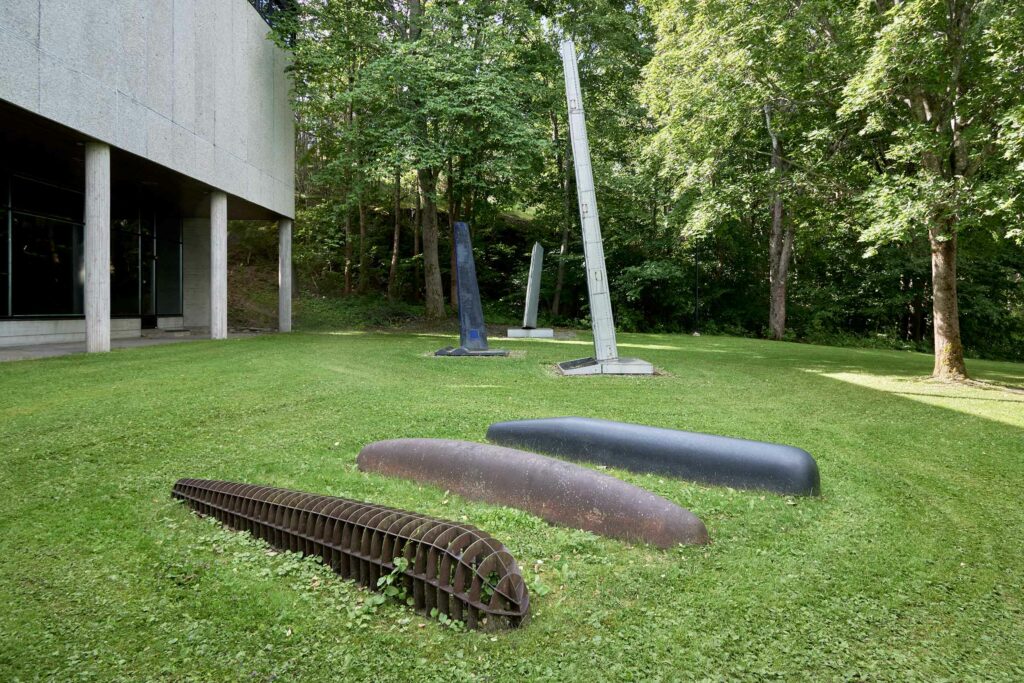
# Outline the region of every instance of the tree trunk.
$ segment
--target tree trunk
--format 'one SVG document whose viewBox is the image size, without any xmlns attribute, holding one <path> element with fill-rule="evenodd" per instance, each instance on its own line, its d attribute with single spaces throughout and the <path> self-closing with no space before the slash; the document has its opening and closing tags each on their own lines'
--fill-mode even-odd
<svg viewBox="0 0 1024 683">
<path fill-rule="evenodd" d="M 421 0 L 409 0 L 408 7 L 409 5 L 409 20 L 407 37 L 410 42 L 417 40 L 422 32 L 418 22 L 423 13 L 423 6 Z"/>
<path fill-rule="evenodd" d="M 413 281 L 415 285 L 414 291 L 416 300 L 422 300 L 422 291 L 420 287 L 421 277 L 420 256 L 421 252 L 420 235 L 421 231 L 420 227 L 422 218 L 421 196 L 418 189 L 414 192 L 415 198 L 415 207 L 412 221 L 413 241 Z"/>
<path fill-rule="evenodd" d="M 959 323 L 957 286 L 957 226 L 955 217 L 945 216 L 938 210 L 931 222 L 928 231 L 931 254 L 932 278 L 932 306 L 934 354 L 933 378 L 953 381 L 966 380 L 967 376 Z M 948 159 L 927 151 L 922 157 L 922 168 L 927 172 L 940 178 L 964 175 L 967 155 L 962 149 L 963 144 L 958 133 L 954 132 L 951 137 L 951 153 Z M 918 118 L 922 120 L 928 115 L 922 111 L 927 109 L 925 98 L 919 97 L 913 100 Z"/>
<path fill-rule="evenodd" d="M 769 328 L 771 340 L 782 340 L 785 334 L 786 314 L 786 304 L 788 273 L 792 256 L 794 236 L 793 230 L 784 226 L 783 202 L 780 195 L 776 192 L 773 198 L 772 227 L 770 242 L 770 305 Z"/>
<path fill-rule="evenodd" d="M 925 314 L 929 289 L 927 278 L 922 278 L 922 283 L 915 294 L 914 303 L 914 313 L 912 322 L 913 328 L 913 334 L 912 338 L 914 342 L 919 342 L 923 341 L 925 334 Z"/>
<path fill-rule="evenodd" d="M 458 304 L 456 247 L 454 236 L 454 226 L 457 210 L 457 203 L 455 202 L 453 164 L 451 157 L 448 158 L 447 187 L 448 225 L 448 234 L 450 242 L 450 282 L 449 299 L 453 310 L 457 310 Z"/>
<path fill-rule="evenodd" d="M 387 296 L 389 300 L 394 300 L 397 295 L 398 258 L 400 243 L 401 217 L 401 169 L 397 166 L 394 171 L 394 223 L 391 256 L 387 288 Z"/>
<path fill-rule="evenodd" d="M 443 286 L 439 267 L 437 211 L 435 198 L 436 176 L 434 169 L 426 168 L 417 170 L 422 207 L 421 219 L 424 259 L 424 277 L 427 319 L 439 320 L 445 318 Z"/>
<path fill-rule="evenodd" d="M 558 262 L 551 311 L 552 317 L 560 315 L 561 299 L 565 276 L 565 267 L 572 224 L 572 214 L 573 208 L 565 156 L 560 138 L 557 115 L 551 112 L 552 132 L 552 139 L 556 157 L 556 164 L 561 186 L 563 197 L 564 212 Z"/>
<path fill-rule="evenodd" d="M 352 276 L 353 246 L 351 232 L 351 213 L 350 208 L 346 206 L 345 210 L 344 227 L 344 237 L 345 241 L 344 254 L 344 284 L 343 293 L 348 296 L 352 291 Z"/>
<path fill-rule="evenodd" d="M 946 45 L 951 62 L 948 72 L 949 80 L 944 83 L 918 82 L 907 98 L 913 116 L 924 130 L 930 130 L 943 147 L 925 145 L 918 174 L 925 173 L 946 182 L 956 179 L 969 179 L 973 174 L 969 145 L 972 138 L 982 142 L 977 136 L 965 135 L 972 123 L 959 109 L 962 103 L 971 99 L 967 95 L 972 86 L 961 78 L 971 71 L 966 47 L 972 39 L 970 33 L 973 14 L 981 3 L 971 2 L 948 2 L 945 9 L 946 27 Z M 933 378 L 956 381 L 967 379 L 959 322 L 957 284 L 957 254 L 958 222 L 957 212 L 939 203 L 928 227 L 932 273 L 932 306 L 934 353 Z M 981 83 L 973 83 L 973 91 L 977 91 Z"/>
<path fill-rule="evenodd" d="M 359 228 L 360 236 L 358 292 L 363 295 L 368 291 L 369 279 L 369 263 L 367 239 L 367 219 L 365 202 L 360 198 L 358 207 L 359 217 Z"/>
<path fill-rule="evenodd" d="M 934 342 L 934 361 L 933 378 L 958 381 L 967 377 L 960 332 L 956 281 L 957 275 L 957 233 L 947 227 L 933 227 L 929 232 L 931 251 Z"/>
<path fill-rule="evenodd" d="M 420 222 L 422 233 L 426 318 L 436 320 L 445 318 L 443 285 L 439 266 L 437 213 L 435 192 L 437 175 L 434 168 L 422 167 L 417 169 L 417 175 L 421 205 Z M 423 14 L 423 3 L 419 0 L 409 0 L 409 29 L 408 38 L 410 42 L 416 42 L 421 36 L 420 20 Z M 424 139 L 430 139 L 428 122 L 420 117 L 417 124 Z"/>
<path fill-rule="evenodd" d="M 792 258 L 794 235 L 793 229 L 787 226 L 784 213 L 783 198 L 777 186 L 772 196 L 772 222 L 769 246 L 770 269 L 769 274 L 770 296 L 769 327 L 769 337 L 774 340 L 782 340 L 785 334 L 786 312 L 786 297 L 788 274 Z M 776 183 L 781 183 L 785 167 L 785 162 L 782 155 L 781 144 L 771 125 L 770 105 L 765 105 L 764 112 L 766 127 L 772 142 L 771 161 Z"/>
</svg>

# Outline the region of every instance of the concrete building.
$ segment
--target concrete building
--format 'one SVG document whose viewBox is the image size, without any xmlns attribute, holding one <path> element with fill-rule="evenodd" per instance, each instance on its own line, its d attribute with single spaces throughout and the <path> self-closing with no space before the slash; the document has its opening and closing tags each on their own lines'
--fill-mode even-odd
<svg viewBox="0 0 1024 683">
<path fill-rule="evenodd" d="M 291 222 L 294 212 L 294 135 L 284 52 L 269 41 L 267 20 L 286 0 L 0 0 L 0 229 L 0 346 L 85 340 L 89 351 L 108 351 L 111 337 L 139 336 L 145 328 L 208 330 L 213 339 L 227 334 L 227 220 L 278 220 L 281 249 L 280 330 L 291 329 Z"/>
</svg>

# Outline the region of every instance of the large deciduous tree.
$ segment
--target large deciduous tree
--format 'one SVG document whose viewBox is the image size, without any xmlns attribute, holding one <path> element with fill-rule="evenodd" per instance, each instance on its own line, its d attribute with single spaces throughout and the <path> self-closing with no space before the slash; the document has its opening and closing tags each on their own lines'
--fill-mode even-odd
<svg viewBox="0 0 1024 683">
<path fill-rule="evenodd" d="M 880 0 L 863 4 L 856 16 L 863 63 L 846 87 L 841 116 L 858 121 L 861 135 L 878 139 L 883 148 L 882 165 L 863 198 L 870 219 L 864 237 L 873 242 L 896 241 L 926 232 L 931 252 L 934 377 L 955 380 L 967 377 L 960 326 L 958 287 L 958 244 L 964 231 L 1015 217 L 1019 228 L 1020 156 L 1014 145 L 1014 121 L 1019 125 L 1021 108 L 1020 35 L 1022 5 L 1001 0 Z"/>
<path fill-rule="evenodd" d="M 807 213 L 819 209 L 822 197 L 837 193 L 837 179 L 830 174 L 843 147 L 841 133 L 831 129 L 847 53 L 843 40 L 844 13 L 852 9 L 854 3 L 837 0 L 790 0 L 751 4 L 724 0 L 651 0 L 658 36 L 655 54 L 647 68 L 644 90 L 647 102 L 660 127 L 651 142 L 650 150 L 662 160 L 661 169 L 685 211 L 678 220 L 685 237 L 701 236 L 729 222 L 741 221 L 754 209 L 759 217 L 752 226 L 767 224 L 768 247 L 769 337 L 780 340 L 785 335 L 787 290 L 797 227 L 807 223 Z"/>
</svg>

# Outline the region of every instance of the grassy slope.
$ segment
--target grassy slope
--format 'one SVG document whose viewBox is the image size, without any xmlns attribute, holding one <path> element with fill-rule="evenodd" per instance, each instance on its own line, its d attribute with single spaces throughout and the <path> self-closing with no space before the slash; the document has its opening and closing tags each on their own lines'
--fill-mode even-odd
<svg viewBox="0 0 1024 683">
<path fill-rule="evenodd" d="M 0 605 L 0 678 L 216 680 L 319 679 L 374 680 L 679 679 L 1023 679 L 1024 396 L 1000 390 L 941 386 L 914 379 L 931 369 L 927 356 L 706 337 L 623 335 L 622 351 L 650 359 L 670 374 L 655 378 L 558 378 L 549 363 L 586 354 L 587 341 L 506 344 L 528 354 L 510 359 L 436 359 L 423 355 L 449 341 L 440 337 L 351 333 L 208 342 L 0 365 Z M 435 489 L 358 473 L 353 464 L 360 445 L 378 439 L 417 435 L 480 440 L 491 420 L 579 414 L 790 443 L 807 449 L 820 461 L 825 497 L 816 501 L 693 485 L 660 477 L 615 473 L 691 509 L 706 521 L 714 542 L 710 547 L 658 551 L 551 526 L 515 510 L 467 502 Z M 508 544 L 535 588 L 532 625 L 511 634 L 457 633 L 395 604 L 369 608 L 365 593 L 309 561 L 267 551 L 244 535 L 227 532 L 169 500 L 170 486 L 181 475 L 244 480 L 362 499 L 472 522 Z M 975 375 L 1022 385 L 1024 365 L 973 361 Z"/>
</svg>

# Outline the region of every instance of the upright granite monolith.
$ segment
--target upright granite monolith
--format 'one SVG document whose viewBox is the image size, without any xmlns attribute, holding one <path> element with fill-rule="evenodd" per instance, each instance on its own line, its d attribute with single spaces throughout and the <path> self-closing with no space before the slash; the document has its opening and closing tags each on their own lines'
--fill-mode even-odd
<svg viewBox="0 0 1024 683">
<path fill-rule="evenodd" d="M 456 258 L 458 310 L 460 329 L 460 347 L 444 347 L 434 354 L 438 356 L 508 356 L 508 351 L 489 349 L 481 303 L 470 236 L 468 226 L 465 222 L 455 222 L 454 227 L 454 235 Z"/>
<path fill-rule="evenodd" d="M 553 330 L 549 328 L 537 328 L 537 318 L 539 305 L 541 278 L 544 254 L 543 248 L 539 243 L 535 243 L 531 253 L 531 260 L 528 278 L 522 328 L 509 328 L 506 335 L 510 338 L 553 338 Z"/>
</svg>

